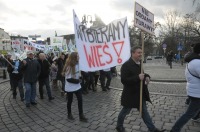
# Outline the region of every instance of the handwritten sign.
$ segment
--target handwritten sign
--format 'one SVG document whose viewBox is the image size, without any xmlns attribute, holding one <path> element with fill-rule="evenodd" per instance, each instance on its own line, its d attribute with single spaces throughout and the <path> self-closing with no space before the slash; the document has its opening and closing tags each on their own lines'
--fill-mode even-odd
<svg viewBox="0 0 200 132">
<path fill-rule="evenodd" d="M 109 68 L 114 66 L 123 64 L 130 56 L 130 45 L 129 34 L 128 29 L 127 18 L 119 19 L 114 21 L 103 27 L 95 29 L 87 28 L 83 25 L 80 22 L 77 16 L 74 11 L 74 25 L 75 35 L 76 47 L 78 51 L 80 59 L 79 60 L 80 70 L 87 71 L 94 71 Z"/>
<path fill-rule="evenodd" d="M 154 14 L 153 14 L 149 11 L 136 2 L 135 1 L 135 6 L 134 25 L 139 28 L 149 33 L 150 34 L 154 35 Z"/>
</svg>

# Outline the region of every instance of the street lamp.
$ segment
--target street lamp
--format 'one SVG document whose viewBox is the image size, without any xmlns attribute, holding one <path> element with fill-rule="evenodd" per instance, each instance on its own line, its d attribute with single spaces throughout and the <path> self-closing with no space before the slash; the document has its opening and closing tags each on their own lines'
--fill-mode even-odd
<svg viewBox="0 0 200 132">
<path fill-rule="evenodd" d="M 86 15 L 88 16 L 84 15 L 82 18 L 82 22 L 81 23 L 86 26 L 87 26 L 88 23 L 93 24 L 92 17 L 91 15 Z"/>
</svg>

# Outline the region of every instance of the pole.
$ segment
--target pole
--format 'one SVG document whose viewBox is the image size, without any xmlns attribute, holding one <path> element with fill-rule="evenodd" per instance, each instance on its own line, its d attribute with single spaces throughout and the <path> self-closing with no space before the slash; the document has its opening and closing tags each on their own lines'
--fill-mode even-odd
<svg viewBox="0 0 200 132">
<path fill-rule="evenodd" d="M 143 72 L 143 68 L 144 54 L 144 35 L 143 31 L 141 31 L 141 35 L 142 49 L 142 55 L 141 68 L 141 75 Z M 140 84 L 140 110 L 139 108 L 140 112 L 141 118 L 142 116 L 142 109 L 143 95 L 143 82 L 141 79 Z"/>
</svg>

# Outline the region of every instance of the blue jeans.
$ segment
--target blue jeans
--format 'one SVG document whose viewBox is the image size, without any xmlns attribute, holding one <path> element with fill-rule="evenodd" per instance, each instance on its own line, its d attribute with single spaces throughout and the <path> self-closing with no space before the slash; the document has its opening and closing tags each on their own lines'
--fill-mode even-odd
<svg viewBox="0 0 200 132">
<path fill-rule="evenodd" d="M 150 117 L 150 116 L 147 110 L 146 101 L 143 100 L 142 111 L 142 118 L 144 122 L 148 128 L 150 132 L 155 130 L 156 128 L 153 123 L 151 118 Z M 129 114 L 132 108 L 129 108 L 123 107 L 120 113 L 119 114 L 117 123 L 117 127 L 123 127 L 124 120 L 127 114 Z"/>
<path fill-rule="evenodd" d="M 25 98 L 26 104 L 28 104 L 32 102 L 35 102 L 36 94 L 36 83 L 24 83 L 26 91 L 25 94 Z"/>
<path fill-rule="evenodd" d="M 183 126 L 193 117 L 197 114 L 198 111 L 199 113 L 200 107 L 200 98 L 196 98 L 190 97 L 190 103 L 187 110 L 176 122 L 172 128 L 172 132 L 180 132 Z"/>
<path fill-rule="evenodd" d="M 51 98 L 52 97 L 50 87 L 49 77 L 45 78 L 39 79 L 39 89 L 40 97 L 43 97 L 43 87 L 45 84 L 46 88 L 48 97 Z"/>
</svg>

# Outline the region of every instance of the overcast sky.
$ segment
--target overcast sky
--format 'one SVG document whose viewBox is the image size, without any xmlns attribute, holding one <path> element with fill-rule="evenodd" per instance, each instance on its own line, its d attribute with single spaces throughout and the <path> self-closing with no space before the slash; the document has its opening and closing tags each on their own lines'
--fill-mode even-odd
<svg viewBox="0 0 200 132">
<path fill-rule="evenodd" d="M 131 25 L 131 21 L 133 20 L 134 13 L 134 5 L 135 1 L 133 0 L 0 0 L 0 27 L 10 34 L 19 34 L 25 36 L 37 34 L 42 36 L 42 38 L 46 39 L 46 37 L 50 37 L 55 35 L 56 30 L 58 35 L 70 34 L 74 33 L 73 24 L 73 18 L 72 11 L 73 8 L 81 21 L 84 14 L 88 15 L 92 15 L 96 14 L 101 17 L 106 24 L 116 19 L 122 18 L 127 16 L 128 20 L 128 24 Z M 192 0 L 136 0 L 140 4 L 153 13 L 155 17 L 155 22 L 159 21 L 159 22 L 163 23 L 164 13 L 168 10 L 175 9 L 182 13 L 182 14 L 191 13 L 195 11 L 195 4 L 194 6 Z"/>
</svg>

